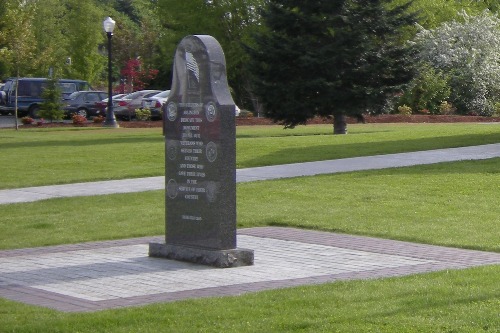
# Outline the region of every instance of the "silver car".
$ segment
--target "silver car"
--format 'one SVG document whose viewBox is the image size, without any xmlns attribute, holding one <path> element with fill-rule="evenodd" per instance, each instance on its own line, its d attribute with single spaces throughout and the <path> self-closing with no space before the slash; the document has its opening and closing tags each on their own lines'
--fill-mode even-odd
<svg viewBox="0 0 500 333">
<path fill-rule="evenodd" d="M 161 120 L 162 118 L 162 114 L 161 110 L 162 106 L 168 98 L 169 94 L 170 94 L 170 90 L 167 90 L 160 93 L 150 97 L 144 98 L 143 97 L 142 104 L 142 108 L 145 109 L 149 109 L 151 112 L 151 119 L 153 120 L 157 119 Z"/>
<path fill-rule="evenodd" d="M 155 95 L 161 92 L 160 90 L 140 90 L 142 91 L 137 91 L 119 98 L 113 100 L 113 111 L 117 119 L 128 120 L 135 118 L 135 110 L 142 107 L 142 99 L 148 97 Z"/>
</svg>

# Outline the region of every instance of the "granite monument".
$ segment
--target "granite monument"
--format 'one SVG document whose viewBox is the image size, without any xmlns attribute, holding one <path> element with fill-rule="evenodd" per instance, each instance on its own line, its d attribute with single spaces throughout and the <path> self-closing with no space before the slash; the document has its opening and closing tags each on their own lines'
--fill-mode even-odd
<svg viewBox="0 0 500 333">
<path fill-rule="evenodd" d="M 230 93 L 227 81 L 225 59 L 221 46 L 215 38 L 205 35 L 186 36 L 177 47 L 173 68 L 173 81 L 170 95 L 163 108 L 165 144 L 166 228 L 165 243 L 150 243 L 149 256 L 160 257 L 221 267 L 233 267 L 253 264 L 253 250 L 236 248 L 236 168 L 235 105 Z"/>
</svg>

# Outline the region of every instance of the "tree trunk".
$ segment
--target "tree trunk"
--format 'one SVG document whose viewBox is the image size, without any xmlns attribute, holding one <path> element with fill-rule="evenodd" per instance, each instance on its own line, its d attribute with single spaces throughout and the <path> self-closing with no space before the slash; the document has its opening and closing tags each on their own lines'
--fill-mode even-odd
<svg viewBox="0 0 500 333">
<path fill-rule="evenodd" d="M 334 114 L 333 124 L 334 130 L 334 134 L 347 134 L 347 123 L 345 114 L 341 113 L 337 113 L 339 114 Z"/>
</svg>

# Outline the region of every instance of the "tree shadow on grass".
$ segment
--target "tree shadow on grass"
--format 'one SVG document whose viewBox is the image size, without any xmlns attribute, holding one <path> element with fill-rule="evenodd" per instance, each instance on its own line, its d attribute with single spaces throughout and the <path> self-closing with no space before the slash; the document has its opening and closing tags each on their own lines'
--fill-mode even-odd
<svg viewBox="0 0 500 333">
<path fill-rule="evenodd" d="M 132 137 L 124 136 L 117 138 L 100 138 L 81 140 L 75 140 L 61 141 L 57 140 L 30 142 L 20 142 L 0 143 L 0 149 L 4 150 L 5 149 L 30 148 L 59 147 L 73 147 L 96 146 L 105 144 L 106 145 L 134 143 L 162 143 L 165 139 L 162 137 Z"/>
<path fill-rule="evenodd" d="M 490 134 L 478 134 L 454 136 L 438 136 L 431 138 L 403 139 L 394 141 L 363 143 L 355 143 L 339 145 L 321 145 L 304 148 L 302 147 L 287 147 L 278 151 L 249 160 L 243 163 L 247 167 L 273 165 L 270 163 L 279 164 L 285 164 L 316 161 L 330 160 L 355 157 L 380 155 L 431 150 L 447 148 L 454 148 L 479 145 L 500 143 L 500 133 L 492 133 Z"/>
</svg>

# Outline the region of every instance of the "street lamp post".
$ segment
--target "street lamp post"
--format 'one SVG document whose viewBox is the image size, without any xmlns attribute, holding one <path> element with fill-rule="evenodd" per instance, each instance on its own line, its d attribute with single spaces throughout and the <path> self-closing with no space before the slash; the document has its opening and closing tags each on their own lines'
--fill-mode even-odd
<svg viewBox="0 0 500 333">
<path fill-rule="evenodd" d="M 113 127 L 118 128 L 119 126 L 117 122 L 113 111 L 112 92 L 112 64 L 111 66 L 112 60 L 112 45 L 111 41 L 115 25 L 115 21 L 111 18 L 107 17 L 103 22 L 104 31 L 106 32 L 108 40 L 108 101 L 105 121 L 103 125 L 105 127 Z"/>
</svg>

